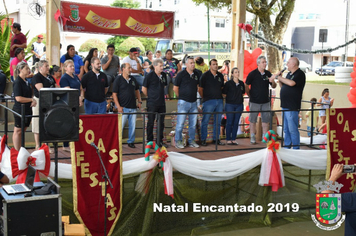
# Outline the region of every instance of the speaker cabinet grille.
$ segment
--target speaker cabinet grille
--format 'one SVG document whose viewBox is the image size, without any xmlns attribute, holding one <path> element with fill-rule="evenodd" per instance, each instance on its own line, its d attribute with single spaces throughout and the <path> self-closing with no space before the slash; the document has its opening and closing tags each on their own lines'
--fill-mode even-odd
<svg viewBox="0 0 356 236">
<path fill-rule="evenodd" d="M 39 118 L 40 142 L 52 142 L 75 141 L 79 140 L 79 91 L 76 89 L 57 88 L 55 89 L 51 88 L 49 89 L 45 88 L 40 90 L 39 108 L 40 110 Z"/>
</svg>

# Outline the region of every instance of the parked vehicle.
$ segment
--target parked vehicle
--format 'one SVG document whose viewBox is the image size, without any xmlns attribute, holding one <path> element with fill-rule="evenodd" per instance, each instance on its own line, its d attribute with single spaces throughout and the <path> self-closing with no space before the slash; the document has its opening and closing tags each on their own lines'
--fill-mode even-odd
<svg viewBox="0 0 356 236">
<path fill-rule="evenodd" d="M 325 65 L 321 68 L 317 68 L 315 71 L 315 73 L 321 76 L 324 75 L 335 75 L 335 68 L 338 67 L 342 67 L 344 66 L 344 62 L 337 61 L 333 61 Z M 353 63 L 347 61 L 346 63 L 346 67 L 353 67 Z"/>
<path fill-rule="evenodd" d="M 311 64 L 309 64 L 306 62 L 302 60 L 299 60 L 299 68 L 306 73 L 310 71 L 311 71 L 312 67 L 311 68 Z"/>
</svg>

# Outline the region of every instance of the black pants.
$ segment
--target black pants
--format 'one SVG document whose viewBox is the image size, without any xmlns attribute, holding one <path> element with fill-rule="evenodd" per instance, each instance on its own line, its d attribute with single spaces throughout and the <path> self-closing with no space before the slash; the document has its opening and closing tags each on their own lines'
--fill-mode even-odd
<svg viewBox="0 0 356 236">
<path fill-rule="evenodd" d="M 159 119 L 157 118 L 155 114 L 148 114 L 147 131 L 147 142 L 152 141 L 153 141 L 153 135 L 154 121 Z M 163 137 L 164 123 L 165 115 L 160 115 L 160 122 L 157 126 L 157 130 L 159 126 L 159 135 L 157 131 L 157 144 L 163 143 L 162 142 Z M 152 112 L 165 113 L 166 111 L 166 107 L 164 106 L 149 106 L 151 107 L 147 107 L 147 112 Z"/>
</svg>

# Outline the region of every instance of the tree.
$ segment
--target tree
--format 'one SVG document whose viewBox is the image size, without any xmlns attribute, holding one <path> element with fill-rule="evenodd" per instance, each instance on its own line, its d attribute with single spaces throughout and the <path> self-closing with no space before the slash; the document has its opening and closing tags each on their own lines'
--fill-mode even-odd
<svg viewBox="0 0 356 236">
<path fill-rule="evenodd" d="M 139 47 L 143 52 L 145 51 L 145 47 L 143 45 L 137 38 L 133 37 L 129 37 L 120 44 L 118 49 L 116 49 L 116 50 L 120 57 L 122 57 L 127 56 L 130 49 L 130 48 L 135 47 Z"/>
<path fill-rule="evenodd" d="M 10 43 L 11 27 L 9 23 L 9 20 L 8 15 L 4 15 L 3 13 L 0 13 L 0 21 L 6 21 L 2 28 L 0 24 L 0 64 L 1 68 L 7 77 L 8 78 L 10 78 L 10 69 L 9 65 L 10 55 Z"/>
<path fill-rule="evenodd" d="M 112 6 L 124 8 L 139 8 L 140 6 L 140 2 L 132 0 L 116 0 L 110 5 Z"/>
<path fill-rule="evenodd" d="M 79 49 L 79 52 L 86 52 L 90 51 L 91 48 L 97 48 L 99 52 L 102 51 L 106 51 L 106 46 L 107 46 L 105 42 L 99 39 L 89 39 L 82 44 Z"/>
<path fill-rule="evenodd" d="M 283 38 L 289 22 L 292 13 L 294 9 L 295 4 L 295 0 L 247 0 L 247 4 L 246 9 L 249 12 L 254 14 L 259 17 L 260 23 L 260 27 L 262 30 L 266 39 L 278 44 L 282 44 Z M 267 48 L 267 52 L 269 71 L 276 72 L 282 68 L 281 53 L 275 48 L 269 46 Z M 193 0 L 196 4 L 200 4 L 204 3 L 211 8 L 231 7 L 231 0 Z"/>
</svg>

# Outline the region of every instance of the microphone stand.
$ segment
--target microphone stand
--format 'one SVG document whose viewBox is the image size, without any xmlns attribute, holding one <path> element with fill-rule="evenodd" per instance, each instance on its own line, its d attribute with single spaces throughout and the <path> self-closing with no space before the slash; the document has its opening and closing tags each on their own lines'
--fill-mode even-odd
<svg viewBox="0 0 356 236">
<path fill-rule="evenodd" d="M 107 216 L 107 182 L 109 183 L 111 188 L 113 189 L 113 186 L 109 177 L 101 156 L 100 153 L 99 149 L 95 146 L 94 149 L 95 147 L 98 156 L 100 160 L 101 165 L 104 171 L 104 174 L 102 175 L 102 179 L 104 179 L 105 189 L 104 206 L 105 204 L 104 218 L 105 216 L 104 223 L 104 235 L 106 236 L 106 232 Z"/>
</svg>

